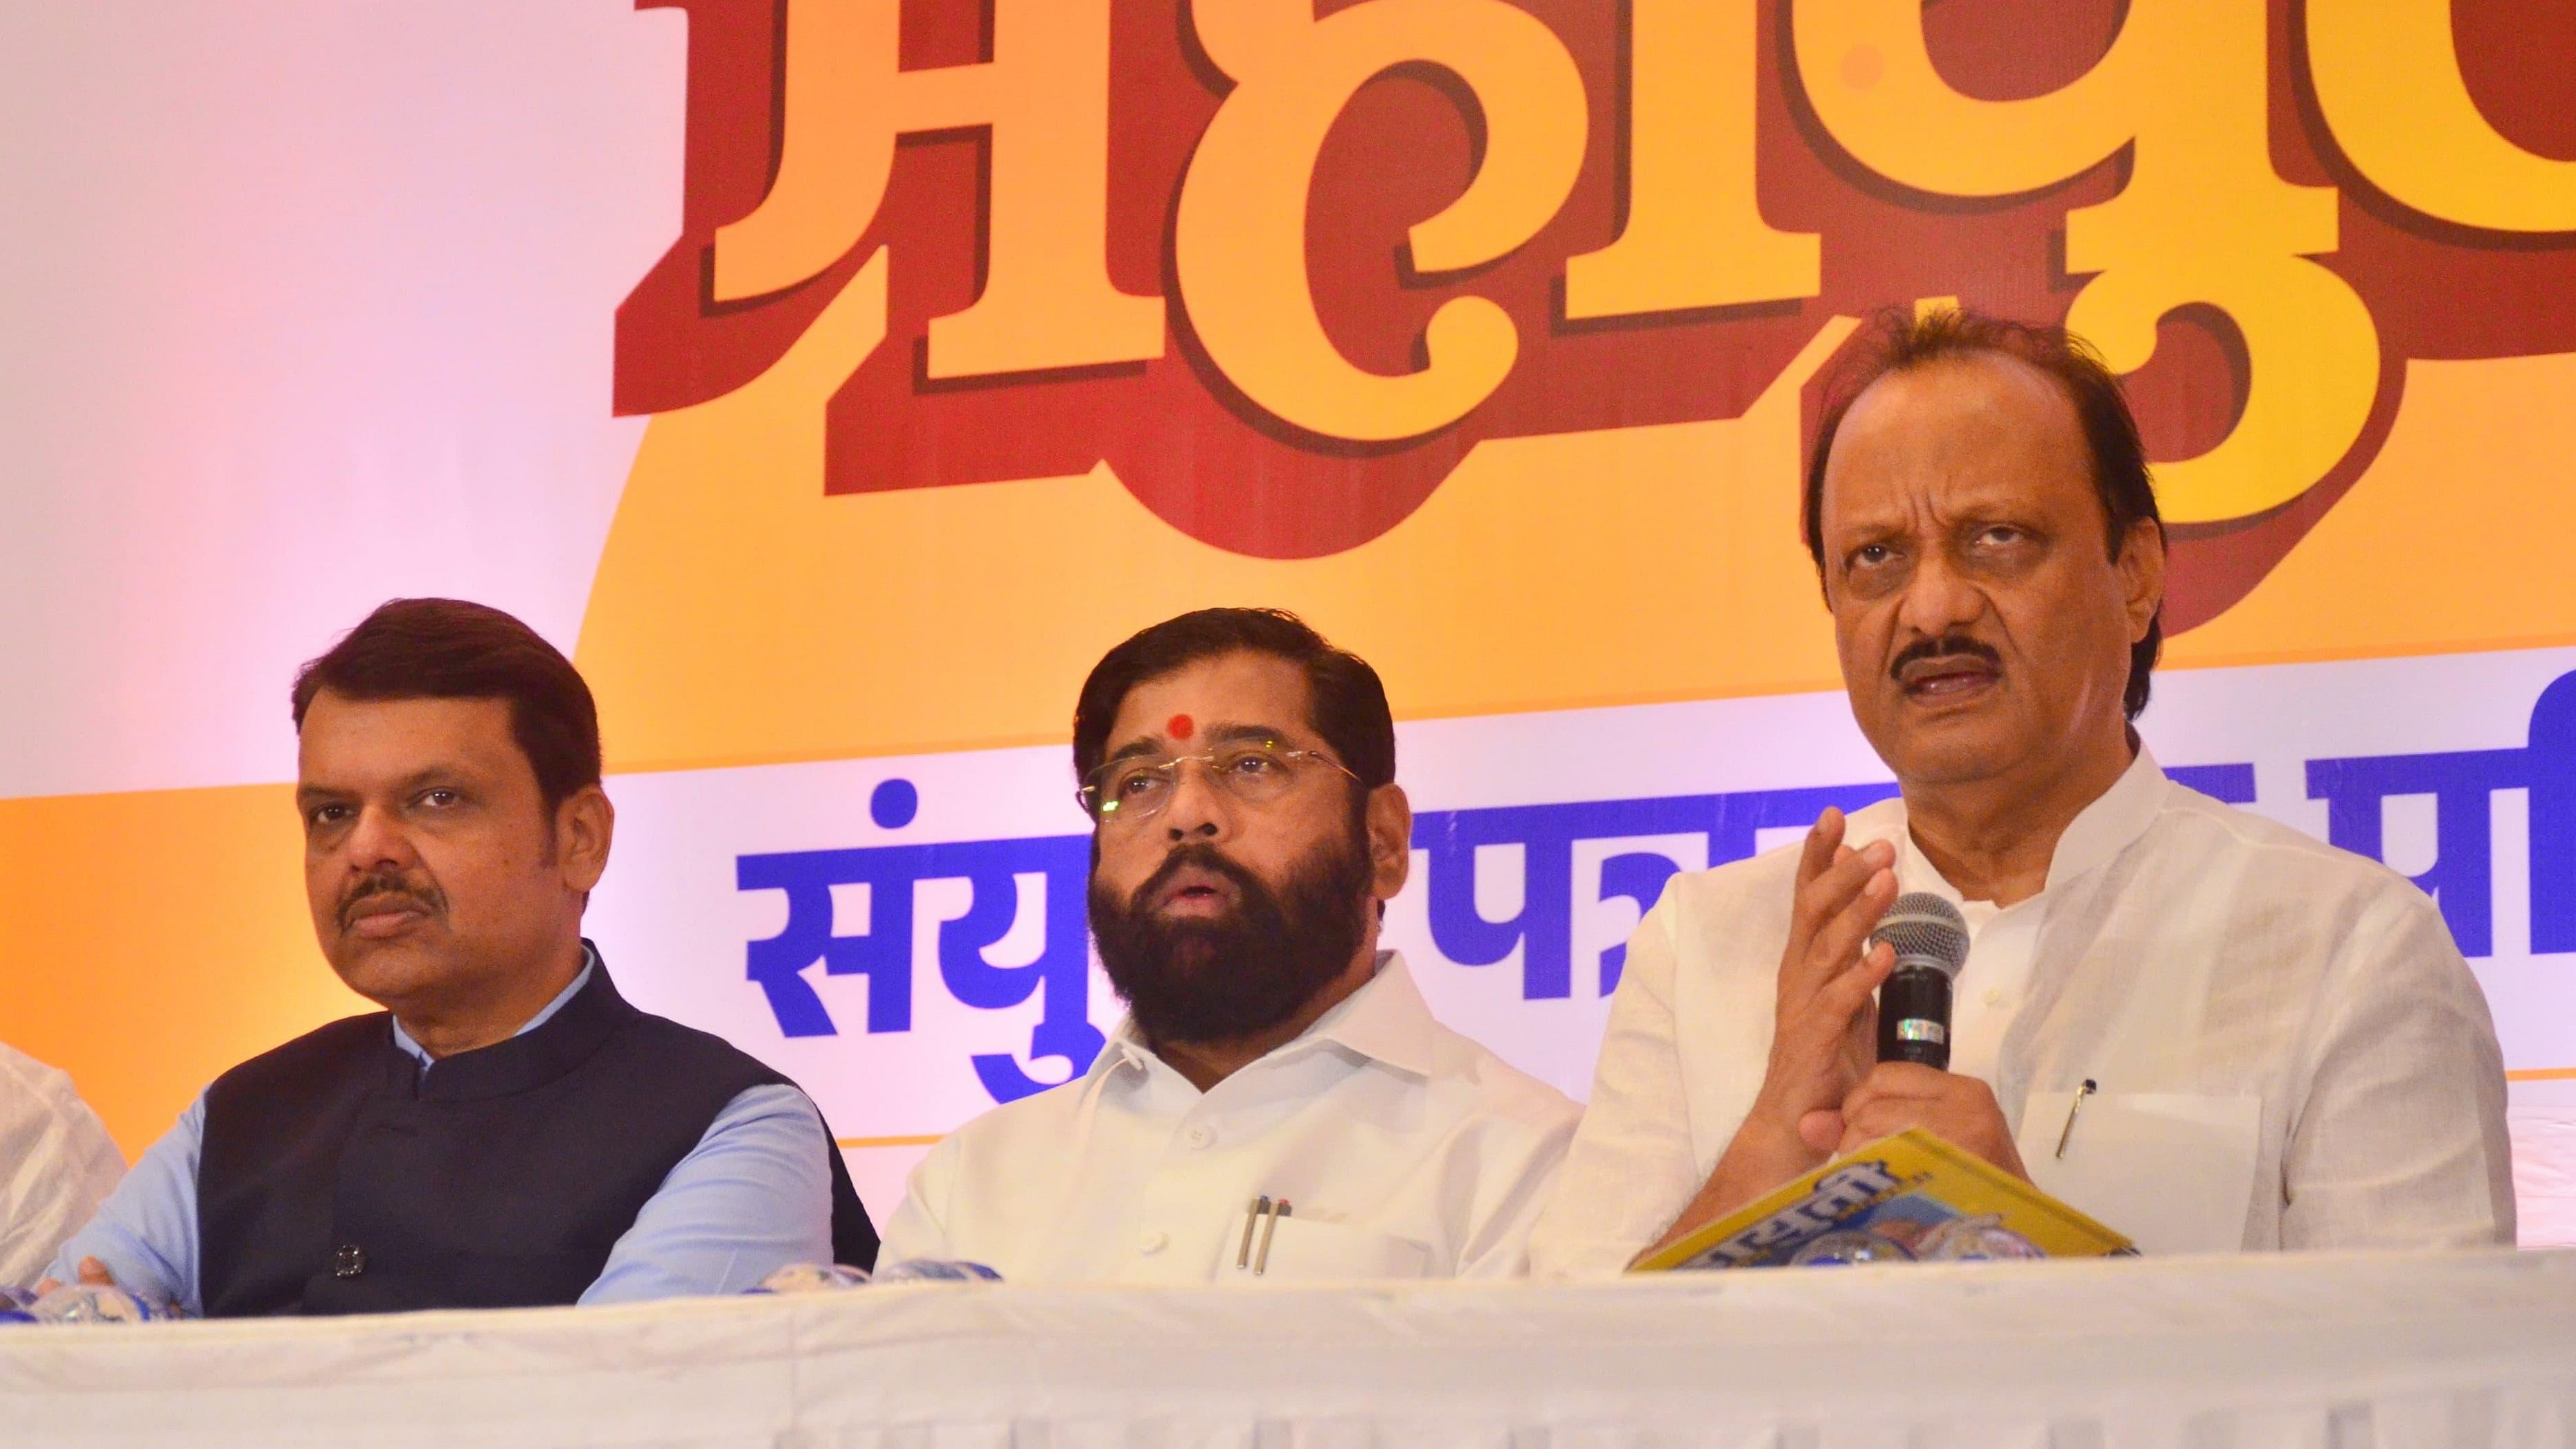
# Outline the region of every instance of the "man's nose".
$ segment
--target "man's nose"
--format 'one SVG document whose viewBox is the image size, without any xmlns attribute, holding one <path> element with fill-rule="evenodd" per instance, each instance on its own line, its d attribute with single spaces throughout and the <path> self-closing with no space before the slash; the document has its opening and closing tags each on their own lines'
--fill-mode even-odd
<svg viewBox="0 0 2576 1449">
<path fill-rule="evenodd" d="M 1983 592 L 1950 559 L 1936 552 L 1916 565 L 1906 580 L 1899 607 L 1898 623 L 1905 634 L 1926 638 L 1939 638 L 1979 619 L 1987 609 Z"/>
<path fill-rule="evenodd" d="M 1175 842 L 1183 840 L 1223 840 L 1234 832 L 1238 802 L 1217 784 L 1204 761 L 1186 761 L 1178 765 L 1170 799 L 1162 813 L 1168 840 Z"/>
<path fill-rule="evenodd" d="M 407 867 L 415 863 L 417 857 L 407 833 L 391 811 L 372 804 L 362 807 L 344 842 L 344 851 L 350 865 L 359 870 L 370 870 L 388 866 Z"/>
</svg>

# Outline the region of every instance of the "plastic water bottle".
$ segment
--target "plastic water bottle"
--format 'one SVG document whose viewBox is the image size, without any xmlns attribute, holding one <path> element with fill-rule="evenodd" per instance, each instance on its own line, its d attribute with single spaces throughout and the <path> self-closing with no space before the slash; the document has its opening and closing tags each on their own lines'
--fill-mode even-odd
<svg viewBox="0 0 2576 1449">
<path fill-rule="evenodd" d="M 36 1322 L 31 1309 L 37 1297 L 31 1288 L 0 1285 L 0 1325 Z"/>
<path fill-rule="evenodd" d="M 873 1281 L 881 1284 L 915 1282 L 1001 1282 L 1001 1275 L 989 1266 L 965 1260 L 917 1260 L 902 1260 L 881 1266 Z"/>
<path fill-rule="evenodd" d="M 140 1296 L 120 1287 L 86 1284 L 66 1284 L 44 1295 L 27 1311 L 37 1322 L 80 1325 L 144 1323 L 178 1317 L 174 1311 L 156 1307 Z"/>
<path fill-rule="evenodd" d="M 1925 1261 L 2001 1261 L 2045 1258 L 2046 1254 L 2025 1237 L 2001 1226 L 1999 1215 L 1980 1215 L 1952 1220 L 1933 1228 L 1916 1246 L 1917 1257 Z"/>
<path fill-rule="evenodd" d="M 812 1263 L 800 1263 L 785 1266 L 775 1270 L 747 1292 L 753 1294 L 795 1294 L 842 1291 L 864 1286 L 871 1280 L 867 1270 L 847 1265 Z"/>
<path fill-rule="evenodd" d="M 1916 1256 L 1897 1241 L 1864 1230 L 1842 1229 L 1823 1234 L 1802 1247 L 1790 1260 L 1790 1266 L 1841 1266 L 1910 1261 Z"/>
</svg>

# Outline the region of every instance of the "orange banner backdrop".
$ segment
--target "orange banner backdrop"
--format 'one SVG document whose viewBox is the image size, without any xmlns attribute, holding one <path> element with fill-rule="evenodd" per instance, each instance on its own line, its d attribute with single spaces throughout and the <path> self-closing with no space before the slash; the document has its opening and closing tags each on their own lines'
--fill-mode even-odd
<svg viewBox="0 0 2576 1449">
<path fill-rule="evenodd" d="M 2537 548 L 2576 529 L 2576 196 L 2576 10 L 2539 0 L 654 0 L 551 52 L 565 85 L 475 68 L 563 5 L 460 6 L 420 45 L 317 22 L 298 34 L 313 73 L 353 67 L 392 99 L 363 135 L 297 131 L 337 187 L 392 199 L 459 154 L 502 167 L 439 129 L 470 83 L 523 139 L 661 129 L 660 200 L 571 196 L 562 183 L 454 186 L 434 226 L 498 228 L 532 295 L 596 297 L 569 315 L 497 308 L 470 355 L 590 358 L 560 416 L 591 428 L 624 416 L 628 451 L 458 446 L 511 485 L 470 508 L 410 471 L 380 496 L 510 526 L 538 513 L 593 574 L 577 609 L 540 617 L 599 690 L 614 772 L 683 772 L 1060 744 L 1076 684 L 1105 646 L 1157 617 L 1220 601 L 1291 606 L 1379 665 L 1407 721 L 1782 695 L 1838 688 L 1827 624 L 1796 532 L 1799 461 L 1822 380 L 1871 309 L 1946 301 L 2076 328 L 2129 378 L 2175 539 L 2169 666 L 2265 665 L 2576 645 L 2576 598 Z M 309 945 L 284 794 L 283 671 L 390 592 L 465 592 L 507 603 L 561 573 L 560 559 L 382 558 L 384 509 L 340 508 L 349 455 L 320 446 L 274 471 L 278 501 L 316 516 L 244 569 L 346 568 L 263 652 L 222 642 L 256 590 L 183 592 L 209 673 L 265 710 L 265 765 L 167 765 L 123 683 L 59 703 L 117 724 L 56 746 L 0 798 L 0 1032 L 69 1069 L 134 1151 L 219 1069 L 350 1006 Z M 469 305 L 497 272 L 384 261 L 344 304 L 359 329 Z M 151 508 L 56 519 L 41 468 L 0 492 L 31 556 L 75 543 L 114 556 Z M 146 500 L 219 497 L 243 470 L 209 444 Z M 613 32 L 675 42 L 614 85 L 577 77 Z M 187 446 L 197 371 L 127 377 Z M 325 188 L 287 207 L 286 229 L 344 236 L 364 208 Z M 0 62 L 54 71 L 131 43 L 60 20 L 62 47 Z M 427 392 L 390 406 L 433 441 L 471 422 Z M 279 431 L 357 429 L 320 397 L 278 404 Z M 65 653 L 117 658 L 123 622 L 73 618 Z M 262 287 L 298 284 L 284 250 L 228 260 Z M 416 350 L 383 362 L 393 398 L 445 363 Z M 2462 729 L 2502 713 L 2475 701 L 2411 703 Z M 146 97 L 179 63 L 96 82 Z M 191 203 L 211 236 L 238 205 L 211 192 Z M 184 842 L 176 858 L 136 859 L 137 840 Z M 176 884 L 138 910 L 137 876 Z M 2516 1061 L 2534 1082 L 2576 1061 Z M 617 245 L 564 239 L 595 220 Z M 74 432 L 31 407 L 15 425 Z"/>
</svg>

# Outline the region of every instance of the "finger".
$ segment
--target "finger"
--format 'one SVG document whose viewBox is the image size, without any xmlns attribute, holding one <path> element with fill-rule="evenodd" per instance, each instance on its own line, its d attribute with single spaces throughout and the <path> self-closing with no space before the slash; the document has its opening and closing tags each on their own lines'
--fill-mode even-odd
<svg viewBox="0 0 2576 1449">
<path fill-rule="evenodd" d="M 1871 1071 L 1876 1062 L 1879 1012 L 1875 992 L 1893 971 L 1894 947 L 1878 941 L 1864 953 L 1861 973 L 1869 989 L 1850 1014 L 1842 1049 L 1848 1080 L 1856 1085 Z"/>
<path fill-rule="evenodd" d="M 95 1257 L 84 1257 L 78 1266 L 80 1280 L 85 1286 L 114 1286 L 114 1278 L 109 1268 Z"/>
<path fill-rule="evenodd" d="M 37 1282 L 33 1287 L 33 1291 L 39 1298 L 63 1286 L 59 1280 L 49 1277 Z"/>
<path fill-rule="evenodd" d="M 1819 1068 L 1842 1057 L 1850 1047 L 1853 1029 L 1865 1011 L 1874 1031 L 1873 993 L 1894 967 L 1893 949 L 1880 945 L 1865 955 L 1857 968 L 1825 982 L 1796 1014 L 1787 1018 L 1780 1030 L 1780 1045 L 1788 1058 L 1815 1063 Z"/>
<path fill-rule="evenodd" d="M 1838 1158 L 1853 1156 L 1873 1145 L 1906 1130 L 1904 1126 L 1894 1125 L 1877 1118 L 1848 1118 L 1845 1133 L 1829 1151 L 1831 1156 Z"/>
<path fill-rule="evenodd" d="M 1840 1113 L 1845 1131 L 1835 1151 L 1845 1154 L 1904 1131 L 1927 1124 L 1938 1116 L 1936 1104 L 1925 1098 L 1871 1091 L 1866 1081 L 1845 1099 Z"/>
<path fill-rule="evenodd" d="M 1810 940 L 1809 955 L 1821 974 L 1830 975 L 1845 970 L 1860 958 L 1868 938 L 1892 904 L 1899 890 L 1892 869 L 1881 868 L 1865 876 L 1858 888 L 1820 926 Z"/>
<path fill-rule="evenodd" d="M 1903 1104 L 1882 1098 L 1870 1103 L 1848 1102 L 1840 1118 L 1844 1128 L 1842 1135 L 1832 1150 L 1836 1156 L 1846 1155 L 1872 1143 L 1897 1134 L 1917 1124 Z"/>
<path fill-rule="evenodd" d="M 1807 1010 L 1812 1018 L 1828 1022 L 1837 1046 L 1845 1039 L 1844 1035 L 1874 1003 L 1872 995 L 1892 972 L 1895 964 L 1893 949 L 1880 943 L 1861 956 L 1857 965 L 1825 982 L 1817 991 Z M 1870 1019 L 1874 1023 L 1874 1010 Z"/>
<path fill-rule="evenodd" d="M 1870 1140 L 1921 1125 L 1941 1131 L 1940 1124 L 1953 1124 L 1943 1135 L 1957 1141 L 1964 1130 L 1958 1123 L 2001 1118 L 1993 1107 L 1978 1108 L 1978 1091 L 1983 1083 L 1915 1063 L 1885 1062 L 1875 1065 L 1841 1104 L 1847 1121 L 1859 1123 L 1871 1134 Z"/>
<path fill-rule="evenodd" d="M 1801 1140 L 1810 1150 L 1820 1153 L 1834 1153 L 1846 1134 L 1843 1114 L 1832 1110 L 1818 1110 L 1803 1114 L 1798 1124 L 1798 1134 Z"/>
<path fill-rule="evenodd" d="M 1918 1063 L 1892 1061 L 1876 1063 L 1851 1094 L 1854 1102 L 1867 1103 L 1881 1100 L 1918 1102 L 1945 1098 L 1957 1094 L 1966 1086 L 1982 1085 L 1971 1079 Z"/>
<path fill-rule="evenodd" d="M 1790 930 L 1786 960 L 1803 956 L 1807 940 L 1822 917 L 1814 895 L 1815 883 L 1854 853 L 1842 843 L 1845 835 L 1845 819 L 1838 810 L 1829 808 L 1810 830 L 1803 846 L 1793 886 Z"/>
<path fill-rule="evenodd" d="M 1825 920 L 1861 890 L 1874 873 L 1894 867 L 1895 849 L 1888 841 L 1872 841 L 1857 847 L 1838 846 L 1825 866 L 1812 877 L 1801 881 L 1793 896 L 1793 916 L 1803 917 L 1810 927 Z"/>
<path fill-rule="evenodd" d="M 1845 831 L 1845 818 L 1838 808 L 1828 807 L 1818 818 L 1805 839 L 1796 876 L 1797 884 L 1802 887 L 1825 871 L 1833 862 L 1842 843 Z"/>
<path fill-rule="evenodd" d="M 1891 905 L 1897 891 L 1892 870 L 1893 848 L 1884 842 L 1874 842 L 1856 852 L 1850 851 L 1805 889 L 1794 911 L 1789 949 L 1783 961 L 1780 988 L 1783 1005 L 1794 1009 L 1858 957 L 1862 940 Z"/>
</svg>

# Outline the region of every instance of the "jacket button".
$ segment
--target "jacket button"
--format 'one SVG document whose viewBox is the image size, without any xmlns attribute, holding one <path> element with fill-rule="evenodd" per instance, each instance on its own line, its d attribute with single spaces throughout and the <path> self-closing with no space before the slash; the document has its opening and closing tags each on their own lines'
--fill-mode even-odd
<svg viewBox="0 0 2576 1449">
<path fill-rule="evenodd" d="M 346 1279 L 358 1277 L 365 1271 L 366 1257 L 363 1248 L 353 1243 L 337 1248 L 333 1258 L 333 1273 L 336 1278 Z"/>
</svg>

